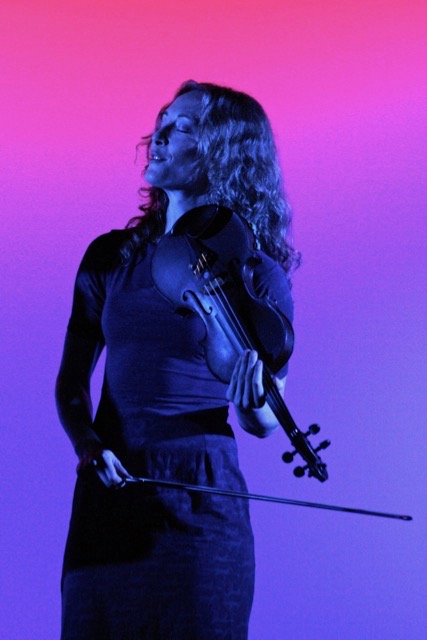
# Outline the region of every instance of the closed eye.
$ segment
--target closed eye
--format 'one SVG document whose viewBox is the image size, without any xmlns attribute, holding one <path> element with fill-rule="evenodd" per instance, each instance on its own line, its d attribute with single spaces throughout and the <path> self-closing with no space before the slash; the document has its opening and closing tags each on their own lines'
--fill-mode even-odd
<svg viewBox="0 0 427 640">
<path fill-rule="evenodd" d="M 179 117 L 175 122 L 175 127 L 177 131 L 184 133 L 191 133 L 193 130 L 193 123 L 190 118 L 184 117 Z"/>
</svg>

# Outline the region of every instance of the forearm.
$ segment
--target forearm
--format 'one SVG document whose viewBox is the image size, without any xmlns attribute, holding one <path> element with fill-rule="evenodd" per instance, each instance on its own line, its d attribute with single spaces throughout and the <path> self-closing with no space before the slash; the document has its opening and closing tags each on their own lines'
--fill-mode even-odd
<svg viewBox="0 0 427 640">
<path fill-rule="evenodd" d="M 263 382 L 263 364 L 256 351 L 243 351 L 239 357 L 234 368 L 226 395 L 227 399 L 233 403 L 239 423 L 242 429 L 258 437 L 263 438 L 267 437 L 279 427 L 279 422 L 266 400 L 266 395 Z M 274 383 L 279 393 L 283 396 L 285 385 L 285 379 L 274 378 Z"/>
<path fill-rule="evenodd" d="M 92 412 L 92 404 L 89 390 L 82 386 L 77 384 L 71 384 L 65 379 L 59 376 L 57 380 L 55 394 L 58 413 L 60 421 L 71 442 L 78 457 L 80 458 L 84 455 L 89 455 L 102 449 L 102 442 L 96 433 L 93 429 Z"/>
<path fill-rule="evenodd" d="M 279 426 L 279 422 L 268 405 L 264 404 L 261 408 L 256 408 L 244 410 L 235 406 L 236 415 L 240 426 L 247 432 L 260 438 L 265 438 L 272 434 Z"/>
</svg>

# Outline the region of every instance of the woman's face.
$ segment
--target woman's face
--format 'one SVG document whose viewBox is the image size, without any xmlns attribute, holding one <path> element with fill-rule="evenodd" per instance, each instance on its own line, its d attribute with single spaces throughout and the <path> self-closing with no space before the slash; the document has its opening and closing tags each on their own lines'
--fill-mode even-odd
<svg viewBox="0 0 427 640">
<path fill-rule="evenodd" d="M 177 191 L 196 192 L 200 193 L 204 186 L 206 181 L 200 174 L 197 161 L 198 129 L 202 106 L 203 93 L 197 90 L 193 90 L 178 97 L 170 104 L 162 115 L 158 127 L 153 135 L 149 155 L 149 163 L 145 173 L 145 179 L 152 185 L 168 192 Z"/>
</svg>

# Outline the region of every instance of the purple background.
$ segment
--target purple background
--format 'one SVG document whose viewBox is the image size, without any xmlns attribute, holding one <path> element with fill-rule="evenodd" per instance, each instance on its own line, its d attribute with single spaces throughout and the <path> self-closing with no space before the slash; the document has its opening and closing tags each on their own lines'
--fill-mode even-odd
<svg viewBox="0 0 427 640">
<path fill-rule="evenodd" d="M 1 260 L 2 396 L 0 637 L 9 640 L 58 638 L 60 610 L 59 579 L 74 480 L 75 457 L 56 417 L 52 393 L 70 307 L 74 274 L 85 247 L 96 235 L 121 226 L 137 211 L 141 167 L 134 165 L 134 147 L 140 136 L 150 131 L 157 110 L 188 77 L 231 85 L 255 95 L 267 109 L 277 136 L 289 194 L 295 210 L 295 237 L 305 262 L 294 278 L 296 345 L 287 386 L 287 402 L 300 427 L 318 421 L 333 445 L 324 454 L 331 478 L 324 486 L 311 479 L 296 480 L 280 458 L 287 445 L 282 433 L 262 442 L 238 431 L 242 465 L 251 490 L 298 499 L 412 514 L 415 522 L 408 523 L 274 505 L 252 504 L 257 550 L 257 581 L 250 640 L 306 640 L 419 639 L 425 637 L 426 512 L 425 399 L 426 166 L 425 3 L 416 1 L 264 1 L 229 1 L 144 2 L 6 0 L 0 9 L 2 56 L 1 134 L 2 230 Z"/>
</svg>

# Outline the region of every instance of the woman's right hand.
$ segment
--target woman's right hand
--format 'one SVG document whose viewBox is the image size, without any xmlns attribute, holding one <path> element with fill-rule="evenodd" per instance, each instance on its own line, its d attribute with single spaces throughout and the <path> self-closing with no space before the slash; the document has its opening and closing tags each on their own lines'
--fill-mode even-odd
<svg viewBox="0 0 427 640">
<path fill-rule="evenodd" d="M 125 480 L 132 477 L 124 467 L 120 461 L 111 450 L 104 449 L 95 457 L 93 464 L 97 474 L 106 487 L 118 489 L 124 486 Z"/>
</svg>

